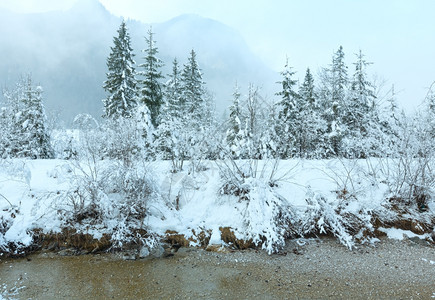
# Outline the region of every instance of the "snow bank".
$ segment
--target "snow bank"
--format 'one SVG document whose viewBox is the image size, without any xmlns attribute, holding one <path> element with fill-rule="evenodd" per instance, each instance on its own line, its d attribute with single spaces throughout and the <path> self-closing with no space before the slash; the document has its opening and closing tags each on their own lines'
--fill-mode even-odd
<svg viewBox="0 0 435 300">
<path fill-rule="evenodd" d="M 368 232 L 373 232 L 372 217 L 391 219 L 392 212 L 386 204 L 389 191 L 383 177 L 367 175 L 377 168 L 363 160 L 293 160 L 281 161 L 277 164 L 264 161 L 255 161 L 255 169 L 239 178 L 244 195 L 233 191 L 222 192 L 228 178 L 222 175 L 222 163 L 212 161 L 206 162 L 204 170 L 193 174 L 186 171 L 172 173 L 170 162 L 160 161 L 143 164 L 141 168 L 131 169 L 129 175 L 113 168 L 114 161 L 98 161 L 98 180 L 86 182 L 85 188 L 95 185 L 98 208 L 101 212 L 92 221 L 90 215 L 84 214 L 78 221 L 73 202 L 79 196 L 88 201 L 89 194 L 80 194 L 78 178 L 89 176 L 93 169 L 70 161 L 60 160 L 5 160 L 0 162 L 0 214 L 3 226 L 0 230 L 0 245 L 5 251 L 10 243 L 26 247 L 32 243 L 32 230 L 38 228 L 46 232 L 58 232 L 64 227 L 74 227 L 80 232 L 90 233 L 97 238 L 106 233 L 124 238 L 133 232 L 131 228 L 142 228 L 154 236 L 164 236 L 168 230 L 175 231 L 189 238 L 195 233 L 210 232 L 210 243 L 222 244 L 219 227 L 230 227 L 238 239 L 249 239 L 272 253 L 285 243 L 285 239 L 292 236 L 323 233 L 335 235 L 345 246 L 352 247 L 356 240 L 363 241 Z M 139 184 L 152 185 L 152 190 L 142 206 L 138 206 L 139 198 L 135 198 L 125 189 L 137 188 Z M 408 237 L 416 236 L 409 233 L 390 229 L 384 231 L 392 238 L 397 238 L 406 233 Z M 133 176 L 141 176 L 146 180 L 132 184 Z M 237 164 L 254 163 L 241 161 Z"/>
</svg>

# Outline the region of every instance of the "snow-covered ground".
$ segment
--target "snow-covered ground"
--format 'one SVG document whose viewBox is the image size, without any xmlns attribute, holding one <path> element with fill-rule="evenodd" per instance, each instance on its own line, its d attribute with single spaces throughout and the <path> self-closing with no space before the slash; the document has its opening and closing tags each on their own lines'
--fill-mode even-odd
<svg viewBox="0 0 435 300">
<path fill-rule="evenodd" d="M 135 185 L 128 182 L 133 172 L 136 177 L 147 177 L 140 184 L 150 185 L 151 192 L 147 192 L 145 206 L 138 206 L 147 210 L 146 216 L 133 226 L 144 228 L 155 237 L 164 236 L 168 229 L 193 238 L 200 232 L 210 232 L 210 244 L 222 244 L 219 227 L 230 227 L 238 238 L 260 243 L 270 252 L 275 251 L 292 232 L 284 232 L 290 227 L 296 230 L 292 234 L 333 233 L 345 246 L 352 247 L 356 240 L 367 242 L 376 240 L 364 234 L 364 230 L 373 230 L 370 220 L 373 216 L 386 219 L 394 217 L 395 213 L 389 208 L 387 199 L 391 194 L 378 161 L 374 160 L 313 160 L 259 161 L 237 161 L 235 165 L 224 161 L 214 161 L 204 162 L 201 171 L 189 172 L 189 163 L 182 172 L 172 173 L 170 162 L 164 161 L 141 163 L 136 165 L 134 172 L 130 169 L 129 177 L 121 172 L 118 177 L 112 175 L 120 170 L 114 161 L 104 161 L 87 163 L 62 160 L 0 160 L 0 216 L 3 228 L 0 232 L 0 247 L 10 242 L 26 246 L 32 242 L 32 229 L 40 228 L 45 232 L 59 232 L 65 227 L 74 227 L 80 232 L 90 233 L 99 239 L 103 233 L 121 236 L 126 233 L 132 207 L 137 203 L 136 199 L 124 199 L 131 194 L 123 194 L 113 186 L 113 180 L 124 180 L 124 186 Z M 96 199 L 99 209 L 103 211 L 97 221 L 84 219 L 74 223 L 71 218 L 81 200 L 84 207 L 90 203 L 91 199 Z M 389 237 L 398 238 L 407 232 L 384 229 Z M 435 205 L 433 200 L 424 216 L 430 219 L 435 214 Z M 358 221 L 361 226 L 354 232 L 348 227 Z M 229 189 L 230 176 L 239 183 Z M 407 235 L 425 238 L 430 235 Z M 131 207 L 126 214 L 124 204 Z"/>
</svg>

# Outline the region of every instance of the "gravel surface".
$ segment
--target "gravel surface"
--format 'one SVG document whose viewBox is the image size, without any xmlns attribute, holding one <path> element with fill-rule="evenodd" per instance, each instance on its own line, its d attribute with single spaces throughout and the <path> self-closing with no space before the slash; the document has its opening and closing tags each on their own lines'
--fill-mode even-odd
<svg viewBox="0 0 435 300">
<path fill-rule="evenodd" d="M 75 256 L 60 256 L 54 253 L 39 253 L 23 259 L 0 261 L 0 295 L 5 296 L 18 289 L 14 298 L 23 299 L 173 299 L 376 299 L 435 299 L 435 248 L 423 241 L 415 240 L 398 241 L 384 240 L 375 247 L 369 246 L 361 246 L 351 251 L 338 244 L 334 239 L 319 239 L 290 241 L 282 253 L 269 256 L 263 251 L 248 250 L 223 253 L 212 252 L 191 248 L 181 248 L 173 257 L 132 261 L 120 259 L 118 255 L 110 254 Z"/>
</svg>

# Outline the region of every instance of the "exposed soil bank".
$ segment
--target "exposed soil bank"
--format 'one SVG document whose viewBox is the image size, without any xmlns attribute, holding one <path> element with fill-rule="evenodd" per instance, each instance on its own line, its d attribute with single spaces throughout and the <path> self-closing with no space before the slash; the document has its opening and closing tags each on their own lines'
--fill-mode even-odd
<svg viewBox="0 0 435 300">
<path fill-rule="evenodd" d="M 196 299 L 200 298 L 217 299 L 241 299 L 348 298 L 359 299 L 400 298 L 429 299 L 435 295 L 435 252 L 433 246 L 428 246 L 426 242 L 414 240 L 398 241 L 384 240 L 375 248 L 368 246 L 360 246 L 357 250 L 350 251 L 332 239 L 326 238 L 306 241 L 302 246 L 295 241 L 289 242 L 283 253 L 269 256 L 263 251 L 249 250 L 223 253 L 207 252 L 202 249 L 182 248 L 172 257 L 157 259 L 149 259 L 130 261 L 121 259 L 118 254 L 102 254 L 64 257 L 54 253 L 38 253 L 22 259 L 9 259 L 0 261 L 0 282 L 6 284 L 6 290 L 16 287 L 20 289 L 15 297 L 21 299 L 91 299 L 137 299 L 144 298 L 159 299 Z"/>
</svg>

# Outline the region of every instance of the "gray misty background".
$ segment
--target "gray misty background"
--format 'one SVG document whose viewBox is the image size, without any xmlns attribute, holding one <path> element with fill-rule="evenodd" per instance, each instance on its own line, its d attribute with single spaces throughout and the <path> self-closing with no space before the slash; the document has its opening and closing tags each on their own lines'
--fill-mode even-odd
<svg viewBox="0 0 435 300">
<path fill-rule="evenodd" d="M 102 114 L 102 100 L 106 95 L 102 86 L 107 71 L 106 60 L 121 20 L 109 12 L 96 0 L 82 0 L 66 11 L 60 11 L 26 14 L 15 13 L 5 10 L 0 11 L 2 22 L 5 26 L 0 26 L 0 33 L 2 40 L 0 47 L 0 78 L 2 87 L 12 88 L 21 75 L 30 72 L 34 80 L 43 86 L 45 105 L 48 112 L 59 114 L 59 119 L 68 125 L 76 114 L 86 112 L 98 117 Z M 173 60 L 176 56 L 181 66 L 186 62 L 190 51 L 194 48 L 208 88 L 215 96 L 217 113 L 222 114 L 230 102 L 235 82 L 246 90 L 249 82 L 262 87 L 262 94 L 266 97 L 273 94 L 278 87 L 275 83 L 279 78 L 277 72 L 273 71 L 251 52 L 241 35 L 231 28 L 219 22 L 192 14 L 184 14 L 166 22 L 153 24 L 152 27 L 159 50 L 159 56 L 165 63 L 162 74 L 170 73 Z M 151 25 L 129 19 L 127 23 L 132 40 L 136 63 L 142 63 L 142 49 L 146 48 L 145 36 Z"/>
<path fill-rule="evenodd" d="M 12 87 L 21 74 L 31 72 L 34 79 L 44 87 L 47 113 L 59 112 L 61 120 L 69 123 L 77 113 L 87 112 L 100 117 L 102 105 L 101 100 L 106 96 L 101 84 L 105 79 L 107 57 L 122 16 L 133 19 L 128 22 L 137 63 L 141 63 L 141 50 L 146 47 L 144 38 L 151 22 L 161 57 L 166 63 L 163 74 L 169 73 L 173 58 L 177 57 L 181 65 L 185 62 L 189 51 L 194 47 L 208 87 L 215 95 L 218 114 L 222 114 L 229 104 L 235 81 L 241 86 L 241 92 L 245 95 L 249 82 L 260 86 L 264 97 L 271 99 L 278 88 L 279 72 L 284 66 L 286 54 L 300 81 L 309 66 L 315 75 L 321 67 L 327 67 L 334 52 L 343 44 L 350 75 L 353 71 L 354 54 L 361 49 L 368 60 L 375 63 L 369 68 L 369 73 L 376 75 L 378 84 L 383 83 L 383 93 L 387 92 L 394 83 L 398 102 L 406 111 L 411 111 L 422 102 L 429 87 L 435 79 L 435 20 L 433 16 L 435 1 L 431 0 L 412 1 L 408 0 L 306 0 L 239 1 L 225 0 L 218 1 L 200 0 L 62 0 L 0 0 L 0 88 Z"/>
</svg>

